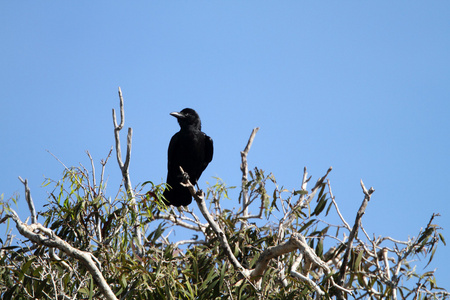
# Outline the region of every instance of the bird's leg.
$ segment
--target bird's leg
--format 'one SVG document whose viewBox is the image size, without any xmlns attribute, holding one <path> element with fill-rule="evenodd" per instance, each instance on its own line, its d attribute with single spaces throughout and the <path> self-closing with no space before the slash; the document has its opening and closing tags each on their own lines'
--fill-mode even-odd
<svg viewBox="0 0 450 300">
<path fill-rule="evenodd" d="M 183 169 L 181 169 L 182 171 L 181 175 L 182 179 L 183 184 L 184 183 L 190 180 L 190 177 L 188 173 L 183 171 Z"/>
<path fill-rule="evenodd" d="M 203 192 L 199 187 L 198 183 L 195 184 L 197 188 L 196 194 L 201 197 L 203 194 Z"/>
</svg>

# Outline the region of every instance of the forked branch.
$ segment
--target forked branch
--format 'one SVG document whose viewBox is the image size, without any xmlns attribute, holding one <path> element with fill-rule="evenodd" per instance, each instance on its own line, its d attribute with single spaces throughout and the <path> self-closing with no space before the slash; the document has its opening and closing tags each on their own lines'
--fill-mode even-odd
<svg viewBox="0 0 450 300">
<path fill-rule="evenodd" d="M 121 171 L 126 191 L 129 198 L 130 204 L 135 214 L 138 215 L 138 210 L 136 202 L 134 190 L 133 190 L 129 173 L 129 166 L 131 154 L 132 134 L 132 128 L 128 128 L 127 143 L 127 150 L 126 154 L 125 163 L 123 163 L 122 158 L 120 139 L 120 135 L 119 134 L 124 125 L 124 107 L 122 93 L 120 87 L 119 87 L 118 91 L 120 103 L 120 111 L 121 121 L 119 125 L 117 123 L 115 111 L 113 108 L 112 112 L 115 138 L 117 160 Z M 142 257 L 143 253 L 142 240 L 142 234 L 138 220 L 136 219 L 135 223 L 133 224 L 135 237 L 136 244 L 135 245 L 138 252 L 138 256 Z"/>
</svg>

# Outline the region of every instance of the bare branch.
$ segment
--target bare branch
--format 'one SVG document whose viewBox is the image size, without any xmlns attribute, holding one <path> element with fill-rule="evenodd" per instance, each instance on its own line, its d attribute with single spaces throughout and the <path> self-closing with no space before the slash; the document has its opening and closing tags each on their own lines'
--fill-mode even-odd
<svg viewBox="0 0 450 300">
<path fill-rule="evenodd" d="M 6 241 L 5 241 L 0 249 L 0 257 L 2 257 L 4 256 L 6 251 L 3 248 L 10 246 L 14 237 L 14 235 L 12 235 L 12 229 L 10 229 L 7 235 L 7 237 Z M 0 224 L 4 222 L 5 220 L 9 218 L 9 216 L 3 217 L 5 218 L 0 219 Z"/>
<path fill-rule="evenodd" d="M 128 128 L 127 141 L 127 149 L 125 162 L 123 167 L 127 172 L 128 173 L 129 166 L 131 154 L 132 136 L 132 128 Z M 130 187 L 131 189 L 131 186 Z"/>
<path fill-rule="evenodd" d="M 50 258 L 56 261 L 57 261 L 65 267 L 68 271 L 73 272 L 73 268 L 65 261 L 60 258 L 55 252 L 55 248 L 50 248 L 49 251 Z"/>
<path fill-rule="evenodd" d="M 206 225 L 202 224 L 198 224 L 194 225 L 184 222 L 180 217 L 170 214 L 171 215 L 161 214 L 155 216 L 155 219 L 160 219 L 169 221 L 176 225 L 195 231 L 198 231 L 203 232 Z"/>
<path fill-rule="evenodd" d="M 308 283 L 320 296 L 324 296 L 325 294 L 321 289 L 319 285 L 318 285 L 312 280 L 308 277 L 296 271 L 298 268 L 303 258 L 303 256 L 301 253 L 294 262 L 292 266 L 290 274 L 295 277 L 303 281 Z"/>
<path fill-rule="evenodd" d="M 176 248 L 180 246 L 180 245 L 189 244 L 205 244 L 207 243 L 203 240 L 196 240 L 192 239 L 190 240 L 182 240 L 175 243 L 174 243 L 173 247 Z"/>
<path fill-rule="evenodd" d="M 329 179 L 327 179 L 327 183 L 330 195 L 330 197 L 334 206 L 335 206 L 336 210 L 337 213 L 344 225 L 350 232 L 351 228 L 350 226 L 343 217 L 341 213 L 335 200 L 335 198 L 332 192 L 332 191 Z"/>
<path fill-rule="evenodd" d="M 242 172 L 242 190 L 241 194 L 242 198 L 242 204 L 243 216 L 244 218 L 249 215 L 248 214 L 248 201 L 249 203 L 248 194 L 248 189 L 246 185 L 248 181 L 248 169 L 247 156 L 252 144 L 257 132 L 258 132 L 259 128 L 260 127 L 257 127 L 253 129 L 246 146 L 244 150 L 242 151 L 241 152 L 241 158 L 242 162 L 240 167 Z"/>
<path fill-rule="evenodd" d="M 371 187 L 368 191 L 365 187 L 361 179 L 361 185 L 363 192 L 365 196 L 363 202 L 360 207 L 357 213 L 354 225 L 347 242 L 347 248 L 343 260 L 340 270 L 339 278 L 337 282 L 338 286 L 343 284 L 346 272 L 347 265 L 349 261 L 351 253 L 352 243 L 361 225 L 361 220 L 372 194 L 375 190 Z M 338 299 L 344 299 L 342 294 L 338 296 Z"/>
<path fill-rule="evenodd" d="M 115 111 L 113 108 L 113 117 L 114 127 L 118 129 L 119 131 L 123 128 L 125 119 L 123 105 L 123 100 L 121 88 L 119 86 L 118 91 L 120 103 L 120 111 L 121 121 L 119 125 L 117 125 L 115 113 Z"/>
<path fill-rule="evenodd" d="M 115 137 L 116 149 L 116 154 L 119 167 L 122 173 L 123 178 L 126 191 L 129 198 L 131 207 L 136 214 L 137 215 L 138 210 L 136 202 L 134 190 L 133 190 L 129 173 L 129 166 L 131 154 L 132 134 L 132 129 L 130 128 L 128 129 L 127 142 L 127 151 L 126 156 L 125 163 L 123 163 L 122 158 L 120 142 L 120 136 L 119 134 L 124 125 L 124 107 L 122 94 L 120 86 L 118 90 L 119 95 L 120 105 L 120 111 L 121 121 L 119 125 L 117 125 L 115 110 L 113 108 L 113 120 Z M 138 220 L 133 225 L 135 232 L 136 239 L 132 239 L 137 241 L 137 245 L 135 245 L 138 250 L 138 256 L 143 256 L 142 238 L 142 234 Z"/>
<path fill-rule="evenodd" d="M 87 154 L 89 158 L 91 163 L 92 175 L 92 184 L 93 184 L 92 188 L 95 192 L 96 183 L 95 168 L 95 167 L 93 159 L 90 153 L 88 152 L 90 151 L 86 151 Z"/>
<path fill-rule="evenodd" d="M 258 278 L 262 276 L 268 265 L 271 259 L 296 250 L 298 248 L 295 244 L 292 239 L 288 240 L 288 241 L 278 245 L 270 247 L 264 250 L 255 265 L 255 267 L 250 273 L 250 278 Z"/>
<path fill-rule="evenodd" d="M 27 179 L 23 180 L 19 175 L 19 180 L 24 184 L 25 188 L 25 197 L 28 204 L 29 209 L 31 214 L 31 220 L 32 224 L 33 224 L 37 223 L 37 219 L 36 212 L 35 208 L 34 203 L 31 196 L 31 192 L 29 188 Z"/>
<path fill-rule="evenodd" d="M 102 159 L 100 163 L 101 163 L 102 167 L 100 181 L 100 183 L 98 187 L 98 191 L 97 194 L 100 194 L 101 190 L 104 186 L 104 175 L 105 167 L 111 155 L 113 148 L 112 146 L 105 160 Z"/>
</svg>

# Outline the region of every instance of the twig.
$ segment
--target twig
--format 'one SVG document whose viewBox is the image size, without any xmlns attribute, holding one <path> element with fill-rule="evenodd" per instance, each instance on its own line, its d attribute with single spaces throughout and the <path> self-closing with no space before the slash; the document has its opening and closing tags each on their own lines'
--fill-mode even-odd
<svg viewBox="0 0 450 300">
<path fill-rule="evenodd" d="M 27 179 L 23 180 L 19 175 L 19 180 L 24 184 L 25 188 L 25 197 L 28 204 L 29 209 L 31 214 L 31 223 L 33 224 L 37 223 L 36 211 L 35 208 L 34 203 L 31 196 L 31 193 L 29 188 Z"/>
<path fill-rule="evenodd" d="M 161 215 L 155 215 L 154 218 L 156 219 L 160 219 L 169 221 L 176 225 L 195 231 L 199 231 L 203 232 L 206 227 L 206 225 L 199 223 L 193 222 L 197 225 L 194 225 L 184 222 L 180 216 L 172 215 L 173 214 L 168 215 L 164 214 L 159 214 Z"/>
<path fill-rule="evenodd" d="M 207 243 L 203 240 L 196 240 L 192 239 L 190 240 L 182 240 L 177 242 L 173 244 L 173 247 L 176 248 L 180 246 L 180 245 L 189 244 L 205 244 Z"/>
<path fill-rule="evenodd" d="M 319 285 L 318 285 L 312 280 L 308 277 L 298 272 L 297 271 L 298 268 L 303 258 L 303 256 L 301 253 L 296 259 L 292 265 L 290 274 L 295 277 L 303 281 L 308 283 L 320 296 L 324 296 L 325 294 L 321 289 Z"/>
<path fill-rule="evenodd" d="M 14 235 L 12 235 L 12 229 L 10 229 L 7 235 L 7 237 L 6 241 L 5 241 L 0 249 L 0 257 L 2 257 L 4 256 L 6 251 L 5 252 L 4 248 L 10 246 L 14 237 Z M 0 221 L 0 224 L 4 222 L 6 219 L 2 218 Z"/>
<path fill-rule="evenodd" d="M 95 167 L 94 162 L 92 157 L 90 153 L 88 152 L 90 151 L 86 151 L 87 154 L 89 158 L 91 163 L 92 175 L 92 184 L 93 184 L 92 188 L 95 193 L 96 182 L 95 169 Z"/>
<path fill-rule="evenodd" d="M 65 261 L 60 258 L 55 252 L 54 248 L 50 248 L 49 250 L 50 258 L 56 261 L 57 261 L 65 267 L 68 271 L 73 272 L 73 268 Z"/>
<path fill-rule="evenodd" d="M 350 225 L 349 225 L 343 217 L 341 213 L 335 200 L 335 197 L 332 192 L 330 181 L 331 180 L 327 179 L 327 183 L 330 195 L 330 197 L 338 215 L 346 228 L 350 231 L 351 229 Z"/>
<path fill-rule="evenodd" d="M 241 160 L 242 160 L 240 168 L 242 173 L 242 189 L 241 193 L 242 199 L 243 216 L 244 218 L 248 216 L 248 201 L 249 203 L 248 194 L 248 189 L 246 185 L 248 181 L 248 167 L 247 156 L 252 144 L 257 132 L 258 132 L 259 128 L 260 127 L 257 127 L 253 129 L 246 146 L 244 150 L 242 151 L 241 152 Z"/>
<path fill-rule="evenodd" d="M 341 286 L 343 284 L 346 272 L 346 270 L 351 254 L 352 243 L 361 225 L 361 220 L 372 194 L 375 190 L 371 187 L 368 191 L 365 187 L 362 180 L 360 181 L 363 192 L 365 196 L 363 202 L 360 207 L 357 213 L 354 225 L 347 242 L 347 247 L 340 270 L 338 279 L 337 284 Z M 344 296 L 341 292 L 337 297 L 337 299 L 344 299 Z"/>
<path fill-rule="evenodd" d="M 100 163 L 101 163 L 102 167 L 100 180 L 100 184 L 99 185 L 97 194 L 100 194 L 101 190 L 104 186 L 103 184 L 104 180 L 104 175 L 105 167 L 111 155 L 113 148 L 112 146 L 105 160 L 102 159 Z"/>
</svg>

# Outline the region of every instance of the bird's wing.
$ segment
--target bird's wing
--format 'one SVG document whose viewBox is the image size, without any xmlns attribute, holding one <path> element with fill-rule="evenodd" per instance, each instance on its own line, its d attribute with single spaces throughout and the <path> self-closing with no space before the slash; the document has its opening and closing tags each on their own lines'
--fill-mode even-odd
<svg viewBox="0 0 450 300">
<path fill-rule="evenodd" d="M 179 140 L 178 133 L 171 138 L 168 149 L 168 168 L 169 172 L 175 168 L 179 167 L 173 165 L 178 162 L 177 154 L 176 153 L 178 145 L 177 145 Z"/>
<path fill-rule="evenodd" d="M 205 162 L 209 163 L 210 162 L 212 161 L 213 155 L 213 141 L 210 137 L 205 134 Z"/>
</svg>

